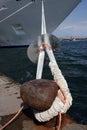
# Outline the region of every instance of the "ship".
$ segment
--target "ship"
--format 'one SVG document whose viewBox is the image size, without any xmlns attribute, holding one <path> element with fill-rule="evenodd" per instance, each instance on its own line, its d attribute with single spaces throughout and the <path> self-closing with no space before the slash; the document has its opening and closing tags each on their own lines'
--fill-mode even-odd
<svg viewBox="0 0 87 130">
<path fill-rule="evenodd" d="M 28 45 L 39 35 L 41 35 L 41 0 L 3 0 L 1 1 L 0 2 L 0 47 L 3 46 L 19 46 Z M 49 33 L 51 34 L 64 20 L 72 11 L 81 1 L 82 0 L 44 0 L 45 8 L 45 13 L 47 29 L 47 33 Z"/>
</svg>

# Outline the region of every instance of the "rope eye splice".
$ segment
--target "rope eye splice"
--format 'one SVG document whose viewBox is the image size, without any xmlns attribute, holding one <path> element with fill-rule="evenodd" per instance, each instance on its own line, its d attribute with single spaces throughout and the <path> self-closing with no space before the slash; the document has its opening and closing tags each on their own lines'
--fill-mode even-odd
<svg viewBox="0 0 87 130">
<path fill-rule="evenodd" d="M 34 111 L 35 118 L 40 122 L 44 122 L 48 121 L 58 115 L 59 115 L 59 125 L 58 130 L 60 130 L 61 124 L 61 113 L 66 113 L 68 109 L 69 109 L 72 104 L 72 97 L 70 92 L 66 81 L 63 75 L 62 74 L 61 70 L 60 70 L 53 53 L 52 48 L 50 44 L 49 36 L 48 35 L 46 29 L 45 13 L 44 10 L 44 4 L 43 0 L 42 1 L 42 21 L 41 32 L 42 36 L 44 33 L 44 42 L 41 43 L 39 39 L 38 42 L 39 47 L 40 45 L 40 52 L 39 54 L 37 68 L 36 79 L 41 79 L 42 77 L 43 66 L 45 54 L 45 50 L 48 56 L 50 61 L 49 64 L 50 69 L 54 78 L 54 80 L 60 88 L 60 90 L 58 90 L 57 96 L 56 96 L 54 101 L 53 102 L 51 106 L 48 110 L 42 112 L 36 111 Z"/>
<path fill-rule="evenodd" d="M 52 104 L 50 108 L 45 111 L 41 112 L 37 111 L 34 111 L 35 118 L 40 122 L 45 122 L 50 120 L 56 116 L 59 115 L 59 125 L 58 130 L 59 130 L 61 125 L 60 126 L 61 122 L 61 113 L 66 113 L 68 109 L 69 109 L 72 104 L 72 99 L 67 83 L 65 79 L 62 74 L 61 70 L 59 69 L 58 64 L 57 64 L 52 50 L 51 47 L 50 43 L 48 44 L 43 44 L 48 42 L 46 41 L 49 39 L 48 35 L 45 34 L 45 35 L 47 39 L 47 40 L 45 39 L 44 43 L 42 43 L 41 49 L 42 49 L 39 54 L 38 63 L 37 68 L 36 79 L 41 79 L 42 76 L 43 64 L 44 59 L 45 55 L 45 50 L 48 55 L 50 61 L 49 64 L 50 69 L 54 78 L 54 83 L 55 81 L 60 88 L 60 90 L 58 90 L 57 97 L 56 95 L 55 99 Z M 44 56 L 43 54 L 44 52 Z"/>
</svg>

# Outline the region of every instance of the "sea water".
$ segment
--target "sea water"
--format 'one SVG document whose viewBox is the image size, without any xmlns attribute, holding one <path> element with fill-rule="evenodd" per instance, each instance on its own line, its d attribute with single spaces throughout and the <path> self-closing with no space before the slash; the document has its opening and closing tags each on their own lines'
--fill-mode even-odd
<svg viewBox="0 0 87 130">
<path fill-rule="evenodd" d="M 87 41 L 62 41 L 61 40 L 59 49 L 56 49 L 54 52 L 57 62 L 60 68 L 68 83 L 70 90 L 72 94 L 73 100 L 73 104 L 69 111 L 68 112 L 76 121 L 83 124 L 87 124 Z M 0 71 L 8 76 L 21 83 L 23 83 L 23 82 L 35 79 L 36 73 L 36 69 L 37 65 L 32 63 L 27 57 L 27 47 L 22 47 L 18 48 L 0 48 Z M 43 76 L 42 78 L 47 79 L 51 79 L 53 78 L 51 74 L 50 70 L 47 63 L 44 65 Z"/>
</svg>

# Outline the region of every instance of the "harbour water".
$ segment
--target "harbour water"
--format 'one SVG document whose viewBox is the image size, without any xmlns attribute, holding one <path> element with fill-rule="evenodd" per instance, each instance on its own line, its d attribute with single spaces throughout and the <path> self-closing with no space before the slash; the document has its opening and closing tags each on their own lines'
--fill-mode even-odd
<svg viewBox="0 0 87 130">
<path fill-rule="evenodd" d="M 60 48 L 55 50 L 55 56 L 61 70 L 67 81 L 71 92 L 73 97 L 73 104 L 69 111 L 68 112 L 76 121 L 83 124 L 87 124 L 87 41 L 61 41 L 60 46 Z M 36 71 L 36 65 L 31 62 L 27 57 L 27 52 L 26 54 L 27 48 L 28 47 L 22 47 L 18 48 L 0 48 L 0 71 L 8 76 L 21 83 L 22 83 L 29 80 L 35 79 Z M 44 79 L 52 79 L 52 76 L 49 68 L 47 63 L 44 67 L 43 76 Z"/>
</svg>

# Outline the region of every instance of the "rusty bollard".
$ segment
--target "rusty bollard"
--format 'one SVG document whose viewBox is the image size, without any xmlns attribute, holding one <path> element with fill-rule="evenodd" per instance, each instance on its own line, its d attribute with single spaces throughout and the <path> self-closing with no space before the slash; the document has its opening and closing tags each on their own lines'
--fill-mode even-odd
<svg viewBox="0 0 87 130">
<path fill-rule="evenodd" d="M 56 83 L 52 80 L 38 79 L 39 80 L 34 80 L 27 82 L 23 84 L 22 85 L 20 90 L 20 94 L 22 99 L 24 102 L 25 103 L 32 108 L 37 110 L 39 111 L 43 111 L 49 109 L 52 104 L 57 94 L 57 92 L 59 88 Z"/>
</svg>

